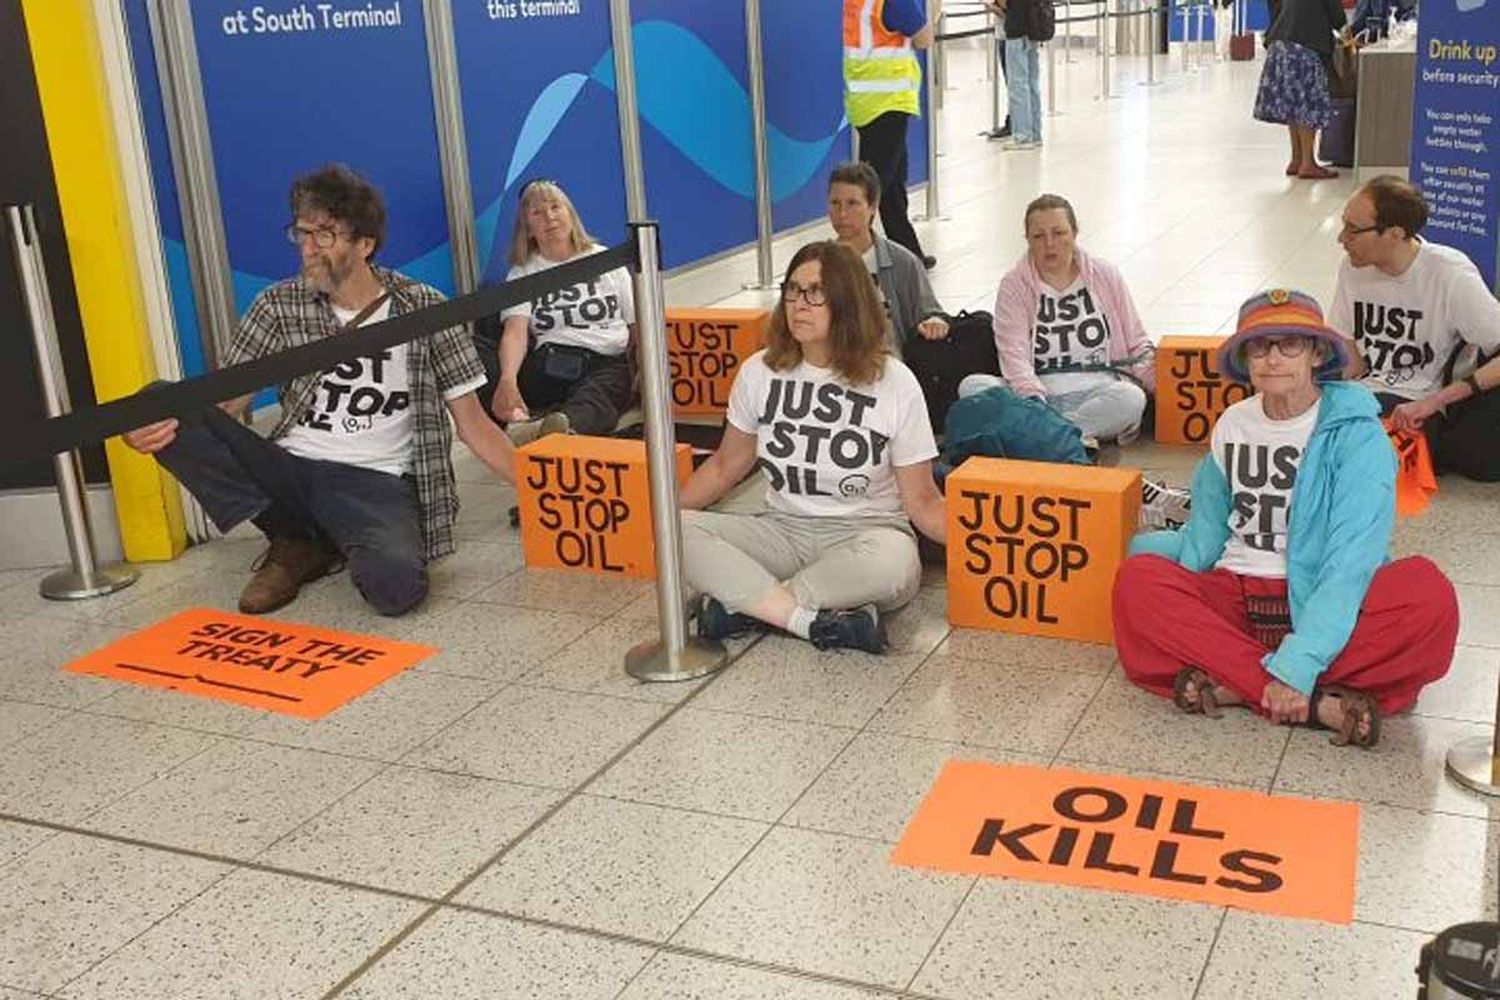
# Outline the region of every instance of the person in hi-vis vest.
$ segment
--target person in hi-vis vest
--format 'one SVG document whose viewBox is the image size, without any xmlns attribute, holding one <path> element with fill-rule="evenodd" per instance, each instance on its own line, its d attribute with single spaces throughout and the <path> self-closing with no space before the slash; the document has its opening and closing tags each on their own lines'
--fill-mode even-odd
<svg viewBox="0 0 1500 1000">
<path fill-rule="evenodd" d="M 886 237 L 914 253 L 929 269 L 937 263 L 935 257 L 925 254 L 908 217 L 906 136 L 910 119 L 920 114 L 921 69 L 914 50 L 928 48 L 934 40 L 921 0 L 844 0 L 843 28 L 845 96 L 848 120 L 858 130 L 860 159 L 874 167 L 881 180 L 880 215 Z"/>
</svg>

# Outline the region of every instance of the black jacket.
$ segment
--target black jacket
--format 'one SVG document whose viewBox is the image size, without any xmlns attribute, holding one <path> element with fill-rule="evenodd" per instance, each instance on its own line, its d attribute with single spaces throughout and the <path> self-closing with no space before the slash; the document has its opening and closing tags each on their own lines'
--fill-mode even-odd
<svg viewBox="0 0 1500 1000">
<path fill-rule="evenodd" d="M 1331 57 L 1333 48 L 1333 33 L 1343 28 L 1347 19 L 1339 0 L 1270 0 L 1272 23 L 1265 36 L 1267 46 L 1274 41 L 1285 41 L 1295 43 L 1314 51 L 1326 60 Z"/>
</svg>

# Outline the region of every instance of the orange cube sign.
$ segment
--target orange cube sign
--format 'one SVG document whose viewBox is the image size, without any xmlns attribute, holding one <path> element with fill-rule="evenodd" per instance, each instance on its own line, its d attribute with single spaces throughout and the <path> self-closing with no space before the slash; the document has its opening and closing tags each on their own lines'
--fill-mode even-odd
<svg viewBox="0 0 1500 1000">
<path fill-rule="evenodd" d="M 552 435 L 519 449 L 517 457 L 522 543 L 526 565 L 535 568 L 576 569 L 592 573 L 650 579 L 655 577 L 653 529 L 645 442 L 588 436 Z M 676 449 L 676 479 L 680 486 L 692 472 L 690 446 L 679 444 Z"/>
<path fill-rule="evenodd" d="M 1231 405 L 1248 397 L 1253 391 L 1250 386 L 1226 379 L 1217 367 L 1216 356 L 1224 338 L 1215 336 L 1169 336 L 1162 339 L 1156 356 L 1156 390 L 1155 441 L 1162 443 L 1206 443 L 1220 414 Z"/>
<path fill-rule="evenodd" d="M 946 479 L 948 618 L 953 625 L 1112 644 L 1111 594 L 1114 578 L 1138 522 L 1142 474 L 1137 470 L 972 457 Z"/>
<path fill-rule="evenodd" d="M 760 309 L 668 309 L 666 315 L 672 396 L 675 415 L 724 415 L 733 381 L 744 361 L 763 347 L 771 313 Z"/>
</svg>

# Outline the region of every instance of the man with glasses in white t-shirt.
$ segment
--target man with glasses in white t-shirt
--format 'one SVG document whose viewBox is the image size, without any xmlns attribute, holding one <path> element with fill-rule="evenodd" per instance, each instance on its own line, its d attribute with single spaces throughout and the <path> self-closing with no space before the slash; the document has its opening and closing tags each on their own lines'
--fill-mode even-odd
<svg viewBox="0 0 1500 1000">
<path fill-rule="evenodd" d="M 1428 207 L 1420 191 L 1405 180 L 1387 175 L 1371 179 L 1345 204 L 1339 241 L 1345 250 L 1328 324 L 1353 344 L 1347 377 L 1362 379 L 1382 403 L 1382 412 L 1400 429 L 1421 429 L 1426 435 L 1437 472 L 1452 471 L 1479 481 L 1500 481 L 1500 392 L 1493 391 L 1500 381 L 1500 306 L 1473 263 L 1459 250 L 1421 240 L 1419 235 L 1428 218 Z"/>
<path fill-rule="evenodd" d="M 270 545 L 238 601 L 241 612 L 266 613 L 291 602 L 302 585 L 348 564 L 353 582 L 371 608 L 384 615 L 400 615 L 420 604 L 428 590 L 427 563 L 454 550 L 453 528 L 458 505 L 451 461 L 450 415 L 461 440 L 503 480 L 514 481 L 514 447 L 486 415 L 474 391 L 484 384 L 484 371 L 467 331 L 455 326 L 323 372 L 296 377 L 278 390 L 282 414 L 268 440 L 238 421 L 251 403 L 249 395 L 125 433 L 126 444 L 159 460 L 198 500 L 220 531 L 249 520 L 267 536 Z M 290 198 L 294 220 L 285 231 L 300 253 L 301 274 L 263 289 L 243 317 L 224 364 L 234 365 L 430 306 L 443 300 L 438 291 L 372 262 L 385 237 L 386 212 L 380 192 L 350 168 L 334 164 L 295 181 Z"/>
</svg>

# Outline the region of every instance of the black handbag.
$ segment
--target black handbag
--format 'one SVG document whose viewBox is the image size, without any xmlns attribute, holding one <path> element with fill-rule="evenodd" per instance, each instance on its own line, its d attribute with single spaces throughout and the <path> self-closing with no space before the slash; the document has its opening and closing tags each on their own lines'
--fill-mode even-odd
<svg viewBox="0 0 1500 1000">
<path fill-rule="evenodd" d="M 917 377 L 921 385 L 934 433 L 942 433 L 948 409 L 958 399 L 958 385 L 965 376 L 976 373 L 999 375 L 1000 371 L 991 313 L 984 311 L 962 311 L 956 315 L 947 317 L 950 332 L 944 339 L 930 340 L 915 334 L 905 341 L 903 360 Z"/>
</svg>

